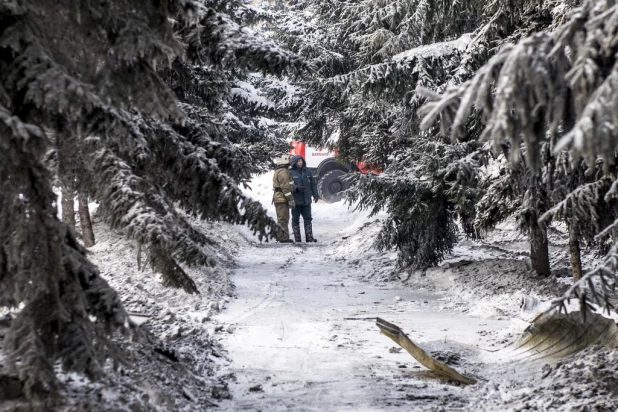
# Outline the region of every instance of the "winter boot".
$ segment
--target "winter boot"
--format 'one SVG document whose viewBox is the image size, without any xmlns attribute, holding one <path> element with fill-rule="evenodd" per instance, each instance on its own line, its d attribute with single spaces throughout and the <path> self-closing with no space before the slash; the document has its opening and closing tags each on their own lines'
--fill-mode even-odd
<svg viewBox="0 0 618 412">
<path fill-rule="evenodd" d="M 296 224 L 292 223 L 292 226 L 294 237 L 295 242 L 301 242 L 301 233 L 300 224 Z"/>
<path fill-rule="evenodd" d="M 286 239 L 284 240 L 280 240 L 279 243 L 294 243 L 294 241 L 290 239 Z"/>
<path fill-rule="evenodd" d="M 313 237 L 312 229 L 312 225 L 309 221 L 309 223 L 305 223 L 305 234 L 306 242 L 311 242 L 309 243 L 316 242 L 318 241 Z"/>
</svg>

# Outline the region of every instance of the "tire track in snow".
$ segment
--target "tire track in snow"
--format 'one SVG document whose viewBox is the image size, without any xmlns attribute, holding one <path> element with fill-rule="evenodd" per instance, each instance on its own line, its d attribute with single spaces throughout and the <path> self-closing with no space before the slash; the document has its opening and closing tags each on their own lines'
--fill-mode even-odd
<svg viewBox="0 0 618 412">
<path fill-rule="evenodd" d="M 236 317 L 229 320 L 228 323 L 233 324 L 239 323 L 248 318 L 255 315 L 258 311 L 269 305 L 272 302 L 276 295 L 277 291 L 280 287 L 273 283 L 269 283 L 265 291 L 265 295 L 258 304 L 250 308 L 242 314 Z"/>
</svg>

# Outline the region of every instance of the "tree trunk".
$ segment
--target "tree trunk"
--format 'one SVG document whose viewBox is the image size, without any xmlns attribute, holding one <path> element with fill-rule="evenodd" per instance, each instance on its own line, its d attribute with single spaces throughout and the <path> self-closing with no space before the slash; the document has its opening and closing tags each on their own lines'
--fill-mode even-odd
<svg viewBox="0 0 618 412">
<path fill-rule="evenodd" d="M 79 206 L 79 211 L 80 225 L 84 242 L 84 246 L 88 248 L 94 246 L 95 242 L 95 239 L 90 216 L 88 206 L 88 196 L 84 194 L 80 193 L 78 196 Z"/>
<path fill-rule="evenodd" d="M 580 247 L 579 240 L 579 234 L 577 229 L 569 224 L 569 250 L 570 254 L 572 271 L 573 281 L 576 282 L 581 279 L 582 275 L 582 267 Z"/>
<path fill-rule="evenodd" d="M 63 185 L 61 194 L 62 200 L 61 199 L 62 211 L 62 221 L 67 224 L 72 225 L 74 228 L 76 224 L 75 218 L 74 201 L 74 190 L 70 189 Z"/>
<path fill-rule="evenodd" d="M 530 233 L 530 255 L 531 265 L 539 277 L 549 277 L 551 274 L 549 259 L 548 242 L 546 232 L 535 226 Z"/>
<path fill-rule="evenodd" d="M 194 281 L 193 281 L 166 251 L 154 245 L 150 246 L 148 253 L 150 264 L 155 272 L 161 273 L 163 277 L 163 285 L 168 287 L 183 288 L 187 293 L 194 294 L 200 294 Z"/>
<path fill-rule="evenodd" d="M 141 242 L 137 242 L 137 266 L 139 271 L 143 271 L 141 259 L 142 257 L 142 244 Z"/>
</svg>

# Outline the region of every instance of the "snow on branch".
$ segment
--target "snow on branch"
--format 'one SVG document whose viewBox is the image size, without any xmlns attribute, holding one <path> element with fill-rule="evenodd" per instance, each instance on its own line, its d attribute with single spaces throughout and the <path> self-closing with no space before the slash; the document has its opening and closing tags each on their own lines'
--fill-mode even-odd
<svg viewBox="0 0 618 412">
<path fill-rule="evenodd" d="M 441 42 L 420 46 L 395 55 L 392 57 L 392 61 L 409 60 L 413 59 L 418 56 L 424 58 L 431 57 L 445 57 L 465 51 L 472 40 L 472 33 L 466 33 L 457 39 L 450 41 Z"/>
<path fill-rule="evenodd" d="M 3 354 L 6 358 L 4 363 L 10 373 L 16 374 L 23 383 L 26 394 L 30 396 L 55 390 L 58 383 L 54 373 L 54 365 L 57 360 L 64 368 L 84 373 L 91 377 L 100 375 L 103 368 L 101 358 L 114 353 L 115 349 L 104 333 L 125 328 L 126 315 L 118 296 L 100 276 L 96 267 L 87 260 L 85 248 L 78 242 L 76 231 L 58 220 L 55 205 L 56 198 L 48 178 L 48 172 L 40 161 L 47 144 L 47 139 L 41 127 L 24 121 L 0 103 L 0 211 L 0 238 L 11 240 L 0 243 L 0 306 L 18 309 L 3 341 Z M 100 322 L 92 322 L 88 316 L 96 316 Z M 45 334 L 49 330 L 53 330 L 53 334 Z"/>
<path fill-rule="evenodd" d="M 207 56 L 209 60 L 225 67 L 238 66 L 254 71 L 259 71 L 278 75 L 289 72 L 297 74 L 308 71 L 309 67 L 303 59 L 292 53 L 284 50 L 271 41 L 266 40 L 250 29 L 238 25 L 227 15 L 208 9 L 201 19 L 201 37 L 193 39 L 198 43 L 192 44 L 198 55 Z"/>
<path fill-rule="evenodd" d="M 231 90 L 231 95 L 235 98 L 237 98 L 249 104 L 258 108 L 273 109 L 275 108 L 275 103 L 271 101 L 268 97 L 263 95 L 255 86 L 249 83 L 242 81 L 236 81 L 235 86 Z"/>
<path fill-rule="evenodd" d="M 373 93 L 377 95 L 387 95 L 391 98 L 408 95 L 414 89 L 417 84 L 425 82 L 428 78 L 432 79 L 440 73 L 446 73 L 448 67 L 458 60 L 461 51 L 453 49 L 453 53 L 449 54 L 423 57 L 422 55 L 415 55 L 382 63 L 364 66 L 352 72 L 321 80 L 324 88 L 339 90 L 346 95 L 354 95 L 358 89 L 365 93 Z"/>
<path fill-rule="evenodd" d="M 598 210 L 592 206 L 602 201 L 609 185 L 610 178 L 603 178 L 594 182 L 588 183 L 578 187 L 574 190 L 567 194 L 565 198 L 538 218 L 540 223 L 545 223 L 555 219 L 562 219 L 568 216 L 575 220 L 574 217 L 578 215 L 583 216 L 587 219 L 591 218 L 597 233 L 601 230 L 599 223 L 601 219 L 598 214 Z"/>
<path fill-rule="evenodd" d="M 98 178 L 95 195 L 101 202 L 101 208 L 104 217 L 111 227 L 121 230 L 131 238 L 136 239 L 141 243 L 158 245 L 167 253 L 178 257 L 187 264 L 198 264 L 213 266 L 217 263 L 214 258 L 215 252 L 202 244 L 209 243 L 202 238 L 195 240 L 191 232 L 182 230 L 183 225 L 178 222 L 179 218 L 172 205 L 168 204 L 164 197 L 153 191 L 151 187 L 142 183 L 142 179 L 135 175 L 128 164 L 116 156 L 113 152 L 106 148 L 100 148 L 93 153 L 93 159 Z"/>
<path fill-rule="evenodd" d="M 473 107 L 481 113 L 486 124 L 483 136 L 497 147 L 508 141 L 513 148 L 524 142 L 531 167 L 539 167 L 541 145 L 545 138 L 544 124 L 549 125 L 550 138 L 554 138 L 559 128 L 564 128 L 565 135 L 554 150 L 558 151 L 567 147 L 584 156 L 590 165 L 599 157 L 603 157 L 607 168 L 614 163 L 614 152 L 618 142 L 617 124 L 618 102 L 614 97 L 618 91 L 618 66 L 616 60 L 616 33 L 618 29 L 618 6 L 608 1 L 586 0 L 582 6 L 573 12 L 570 19 L 553 33 L 539 33 L 523 39 L 516 46 L 506 46 L 467 82 L 449 89 L 441 96 L 426 94 L 430 101 L 418 112 L 425 116 L 423 127 L 428 127 L 440 118 L 443 131 L 449 130 L 453 139 L 462 134 L 465 122 Z M 518 154 L 514 150 L 511 160 L 516 160 Z"/>
<path fill-rule="evenodd" d="M 496 150 L 509 149 L 510 160 L 515 163 L 521 162 L 523 151 L 526 165 L 536 172 L 544 167 L 546 147 L 550 147 L 554 156 L 561 155 L 565 149 L 569 149 L 574 159 L 583 157 L 590 168 L 594 168 L 600 159 L 606 174 L 612 173 L 618 140 L 618 3 L 608 0 L 584 0 L 581 6 L 573 10 L 568 19 L 552 32 L 541 32 L 525 37 L 515 45 L 506 45 L 467 82 L 447 89 L 442 95 L 424 90 L 419 91 L 429 100 L 418 112 L 425 117 L 420 127 L 427 129 L 439 120 L 442 133 L 454 139 L 465 134 L 467 121 L 473 113 L 478 114 L 484 124 L 483 139 L 491 142 Z M 614 245 L 602 263 L 570 288 L 555 304 L 563 307 L 567 299 L 578 298 L 583 308 L 588 308 L 590 303 L 601 305 L 608 310 L 612 308 L 610 297 L 615 293 L 618 264 L 618 245 Z M 603 218 L 602 214 L 589 205 L 602 205 L 602 199 L 613 196 L 607 192 L 612 176 L 577 188 L 542 216 L 542 222 L 555 217 L 568 217 L 569 223 L 577 223 L 578 216 L 596 222 Z M 615 222 L 597 235 L 597 239 L 608 236 L 617 227 Z"/>
<path fill-rule="evenodd" d="M 614 244 L 608 253 L 597 267 L 587 273 L 578 281 L 571 286 L 561 297 L 557 298 L 552 301 L 552 307 L 557 307 L 566 312 L 569 301 L 574 298 L 580 302 L 581 311 L 584 317 L 586 312 L 595 310 L 593 305 L 604 308 L 609 314 L 615 307 L 612 301 L 616 294 L 616 289 L 618 282 L 618 276 L 615 269 L 618 268 L 618 244 Z"/>
</svg>

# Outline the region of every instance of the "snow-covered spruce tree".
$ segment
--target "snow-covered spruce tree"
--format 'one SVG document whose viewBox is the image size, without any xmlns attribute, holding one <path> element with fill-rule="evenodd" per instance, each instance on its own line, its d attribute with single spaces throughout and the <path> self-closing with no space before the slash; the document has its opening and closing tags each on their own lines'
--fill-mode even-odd
<svg viewBox="0 0 618 412">
<path fill-rule="evenodd" d="M 515 218 L 520 230 L 528 235 L 530 244 L 530 260 L 531 266 L 538 276 L 547 277 L 551 275 L 549 256 L 549 244 L 547 235 L 546 226 L 539 222 L 539 218 L 551 207 L 548 180 L 550 176 L 548 167 L 543 168 L 545 173 L 536 173 L 527 167 L 524 159 L 517 166 L 501 165 L 499 175 L 488 180 L 487 190 L 477 204 L 475 210 L 474 228 L 477 233 L 483 236 L 494 229 L 497 225 L 510 217 Z M 554 160 L 548 159 L 548 163 Z M 550 219 L 546 224 L 550 223 Z"/>
<path fill-rule="evenodd" d="M 408 61 L 396 62 L 386 69 L 397 73 L 393 77 L 397 82 L 386 93 L 396 90 L 396 94 L 387 98 L 379 94 L 390 86 L 379 79 L 372 85 L 371 70 L 355 72 L 354 67 L 362 68 L 363 64 L 345 41 L 341 41 L 346 24 L 335 22 L 334 16 L 341 5 L 334 3 L 302 2 L 280 12 L 271 29 L 277 39 L 286 43 L 291 49 L 306 57 L 321 80 L 298 82 L 293 85 L 293 93 L 282 96 L 290 103 L 284 104 L 292 115 L 290 120 L 298 120 L 290 130 L 295 139 L 307 141 L 317 145 L 336 146 L 343 160 L 363 160 L 379 167 L 384 167 L 388 164 L 393 145 L 400 144 L 405 138 L 392 139 L 387 135 L 399 128 L 398 124 L 405 120 L 403 100 L 410 89 L 409 84 L 417 82 L 420 76 L 428 71 L 442 69 L 439 59 L 428 56 L 413 58 Z M 419 215 L 427 218 L 423 223 L 415 221 L 416 216 L 403 212 L 411 210 L 410 205 L 401 203 L 391 209 L 392 219 L 384 227 L 398 227 L 402 230 L 396 235 L 385 230 L 377 244 L 382 248 L 401 247 L 400 261 L 410 263 L 415 255 L 412 249 L 423 246 L 421 264 L 439 261 L 454 242 L 455 226 L 451 215 L 455 213 L 454 207 L 437 208 L 439 215 L 429 217 L 420 211 L 428 209 L 435 210 L 434 205 L 418 204 Z M 391 187 L 386 176 L 399 179 L 404 172 L 395 176 L 387 175 L 361 182 L 362 187 L 386 195 L 371 197 L 388 202 L 392 198 L 407 199 L 409 190 L 417 190 L 432 193 L 425 183 L 418 187 L 417 178 L 410 173 L 410 187 Z M 440 226 L 440 236 L 431 237 L 441 245 L 428 244 L 422 237 L 430 234 L 423 232 L 407 245 L 403 239 L 412 239 L 411 232 Z M 441 153 L 449 149 L 433 143 L 426 141 L 424 147 L 432 153 Z M 382 207 L 365 200 L 359 192 L 355 192 L 364 208 Z M 430 159 L 420 151 L 407 155 L 411 160 Z M 462 152 L 461 147 L 444 156 Z M 334 135 L 340 136 L 335 141 L 330 138 Z M 355 141 L 357 134 L 364 138 Z M 421 200 L 427 202 L 428 195 Z M 415 64 L 419 67 L 415 73 Z"/>
<path fill-rule="evenodd" d="M 194 286 L 176 262 L 191 264 L 213 264 L 212 236 L 194 230 L 179 210 L 208 219 L 245 223 L 263 238 L 275 227 L 260 205 L 244 197 L 237 184 L 248 178 L 249 155 L 232 144 L 220 123 L 220 102 L 230 100 L 230 82 L 216 82 L 231 70 L 262 70 L 278 74 L 291 67 L 302 68 L 301 61 L 245 29 L 211 7 L 225 7 L 224 2 L 167 1 L 163 3 L 120 0 L 102 2 L 58 1 L 52 7 L 43 0 L 0 1 L 0 208 L 0 306 L 17 310 L 3 343 L 4 365 L 22 380 L 27 394 L 32 397 L 55 389 L 54 364 L 59 361 L 63 367 L 97 377 L 105 358 L 113 354 L 113 346 L 107 337 L 115 329 L 127 330 L 127 318 L 118 297 L 88 260 L 72 228 L 58 220 L 50 173 L 42 161 L 51 146 L 60 158 L 64 147 L 74 148 L 84 159 L 78 170 L 92 186 L 88 188 L 101 205 L 102 216 L 113 227 L 149 246 L 170 270 L 164 274 L 168 283 L 194 290 Z"/>
<path fill-rule="evenodd" d="M 483 236 L 498 223 L 511 215 L 515 214 L 522 230 L 529 234 L 531 245 L 531 263 L 536 272 L 543 277 L 550 274 L 547 237 L 544 226 L 537 224 L 537 218 L 550 207 L 548 193 L 543 183 L 543 177 L 531 174 L 524 168 L 518 171 L 504 171 L 499 178 L 489 179 L 487 191 L 476 203 L 470 196 L 464 199 L 468 205 L 477 203 L 476 209 L 473 205 L 470 211 L 462 216 L 460 220 L 467 234 Z M 483 58 L 487 58 L 489 54 L 486 49 L 488 43 L 501 44 L 507 43 L 532 31 L 554 24 L 563 14 L 554 12 L 552 4 L 539 5 L 533 2 L 514 3 L 510 2 L 498 3 L 489 6 L 484 11 L 491 10 L 491 14 L 486 14 L 483 21 L 488 22 L 476 30 L 458 66 L 450 75 L 448 83 L 455 84 L 470 76 L 474 68 Z M 465 119 L 463 129 L 464 141 L 477 140 L 481 124 L 474 115 Z M 478 177 L 469 181 L 475 184 L 468 188 L 468 193 L 482 194 L 481 187 L 477 186 Z M 504 20 L 514 8 L 515 19 L 501 27 L 495 23 Z M 460 203 L 460 199 L 454 199 L 456 204 Z M 422 100 L 417 96 L 417 101 Z"/>
<path fill-rule="evenodd" d="M 550 219 L 561 220 L 566 223 L 568 229 L 569 247 L 573 280 L 578 281 L 582 276 L 581 245 L 599 245 L 601 250 L 606 250 L 606 245 L 613 240 L 611 231 L 602 236 L 598 236 L 604 229 L 618 218 L 618 206 L 614 200 L 606 201 L 605 196 L 612 186 L 612 178 L 602 173 L 602 162 L 598 162 L 590 167 L 580 158 L 573 159 L 569 153 L 562 151 L 556 157 L 555 166 L 551 169 L 552 173 L 548 180 L 551 188 L 552 208 L 540 217 L 541 224 Z"/>
<path fill-rule="evenodd" d="M 263 6 L 269 16 L 261 30 L 278 43 L 283 44 L 290 50 L 304 58 L 318 77 L 325 78 L 345 72 L 352 62 L 352 57 L 331 38 L 336 27 L 320 19 L 320 15 L 316 15 L 314 6 L 319 3 L 312 0 L 301 0 L 290 2 L 277 2 L 263 1 Z M 261 84 L 269 99 L 275 104 L 278 117 L 278 127 L 285 136 L 293 140 L 304 141 L 316 145 L 322 145 L 333 132 L 332 125 L 324 121 L 333 117 L 337 113 L 331 107 L 341 100 L 341 96 L 336 92 L 330 96 L 314 94 L 311 88 L 315 76 L 310 78 L 285 79 L 281 80 L 268 78 Z"/>
<path fill-rule="evenodd" d="M 284 77 L 264 75 L 254 72 L 245 82 L 240 82 L 235 90 L 235 99 L 251 112 L 259 111 L 262 115 L 257 123 L 258 129 L 267 131 L 267 139 L 261 139 L 262 145 L 258 150 L 265 151 L 264 141 L 269 146 L 270 152 L 286 152 L 289 147 L 289 141 L 297 137 L 295 132 L 299 125 L 297 113 L 301 110 L 304 100 L 301 94 L 305 91 L 298 86 L 298 77 Z M 302 12 L 305 6 L 305 1 L 292 2 L 277 0 L 272 1 L 265 0 L 258 2 L 260 32 L 279 44 L 285 44 L 287 48 L 302 56 L 307 61 L 311 60 L 311 53 L 298 53 L 298 46 L 307 45 L 311 48 L 315 43 L 311 36 L 314 26 Z M 285 31 L 279 28 L 286 27 Z"/>
<path fill-rule="evenodd" d="M 582 5 L 571 13 L 568 20 L 551 32 L 545 32 L 524 38 L 518 44 L 504 48 L 468 82 L 450 89 L 428 105 L 426 122 L 430 125 L 439 115 L 446 128 L 451 126 L 452 136 L 458 136 L 464 128 L 464 120 L 473 107 L 483 116 L 486 124 L 484 136 L 499 149 L 505 143 L 515 146 L 524 145 L 529 166 L 538 171 L 543 165 L 543 149 L 549 140 L 554 156 L 564 156 L 561 151 L 568 149 L 575 165 L 581 155 L 592 170 L 600 159 L 612 185 L 604 197 L 606 202 L 615 202 L 616 186 L 613 168 L 618 140 L 616 128 L 618 67 L 616 34 L 618 30 L 618 4 L 612 1 L 584 0 Z M 583 307 L 591 302 L 611 308 L 609 297 L 615 292 L 616 280 L 615 271 L 618 266 L 618 247 L 615 242 L 603 262 L 573 285 L 557 303 L 561 303 L 574 296 L 579 298 Z M 589 184 L 579 184 L 556 208 L 565 214 L 569 203 L 591 188 Z M 618 222 L 614 221 L 596 236 L 601 239 L 615 231 Z M 573 212 L 572 217 L 577 219 L 577 213 Z M 601 197 L 600 193 L 590 197 Z"/>
<path fill-rule="evenodd" d="M 280 118 L 278 111 L 280 107 L 269 97 L 269 86 L 275 82 L 285 82 L 276 76 L 265 76 L 258 73 L 252 73 L 242 80 L 236 80 L 231 90 L 232 94 L 232 110 L 227 112 L 224 121 L 230 140 L 243 150 L 250 155 L 255 168 L 255 172 L 265 172 L 270 169 L 273 153 L 286 153 L 290 147 L 285 135 L 278 122 Z"/>
<path fill-rule="evenodd" d="M 317 144 L 330 143 L 339 145 L 342 157 L 348 157 L 347 147 L 354 151 L 349 157 L 356 157 L 363 150 L 365 160 L 371 161 L 372 147 L 387 148 L 384 142 L 389 140 L 391 121 L 377 122 L 376 119 L 402 117 L 401 110 L 399 114 L 384 113 L 386 108 L 407 104 L 414 95 L 414 88 L 407 85 L 407 77 L 413 77 L 414 65 L 393 57 L 408 50 L 442 41 L 454 40 L 464 34 L 474 32 L 471 38 L 465 37 L 467 41 L 445 47 L 466 47 L 463 60 L 449 77 L 456 81 L 465 80 L 488 59 L 496 45 L 553 22 L 549 5 L 540 8 L 538 1 L 506 0 L 491 2 L 447 2 L 427 0 L 401 0 L 390 2 L 378 0 L 352 1 L 325 1 L 305 0 L 296 2 L 276 15 L 271 30 L 278 39 L 311 63 L 317 74 L 317 79 L 295 83 L 303 92 L 302 101 L 294 115 L 300 126 L 293 137 Z M 338 126 L 348 123 L 357 125 L 357 131 L 340 135 L 337 141 L 329 140 L 333 131 L 346 130 Z M 359 114 L 373 112 L 368 122 L 358 122 Z M 367 96 L 367 92 L 380 92 L 380 100 L 374 95 Z M 437 45 L 432 51 L 441 49 Z"/>
<path fill-rule="evenodd" d="M 273 153 L 286 152 L 289 147 L 285 136 L 281 129 L 277 127 L 277 121 L 283 118 L 279 114 L 281 107 L 268 98 L 268 89 L 271 83 L 277 84 L 287 82 L 281 78 L 280 72 L 274 72 L 268 67 L 253 64 L 242 69 L 238 66 L 226 72 L 230 86 L 230 97 L 224 106 L 224 115 L 222 121 L 230 141 L 249 154 L 251 158 L 255 172 L 264 172 L 270 167 Z M 226 12 L 234 22 L 244 27 L 263 27 L 264 22 L 269 18 L 269 13 L 254 2 L 249 2 L 242 0 L 237 0 L 233 2 L 223 2 L 226 10 L 233 9 L 234 12 Z"/>
<path fill-rule="evenodd" d="M 294 51 L 306 57 L 318 75 L 316 79 L 294 84 L 301 90 L 301 103 L 293 114 L 298 121 L 293 137 L 318 145 L 336 146 L 343 161 L 363 161 L 384 170 L 385 174 L 360 179 L 349 200 L 374 211 L 386 206 L 391 216 L 377 242 L 378 247 L 400 249 L 400 264 L 423 267 L 438 263 L 455 244 L 458 233 L 455 220 L 460 219 L 466 234 L 474 236 L 474 205 L 482 193 L 484 177 L 479 174 L 480 165 L 486 163 L 488 150 L 476 140 L 481 131 L 477 118 L 468 119 L 467 139 L 452 147 L 450 142 L 437 136 L 437 130 L 421 133 L 415 111 L 424 101 L 415 91 L 418 85 L 437 90 L 467 79 L 491 56 L 495 47 L 553 23 L 558 17 L 550 5 L 541 5 L 535 1 L 457 2 L 406 0 L 387 2 L 377 0 L 355 1 L 301 1 L 284 11 L 273 32 Z M 301 12 L 306 23 L 296 24 Z M 420 214 L 428 210 L 436 213 Z"/>
<path fill-rule="evenodd" d="M 474 236 L 472 224 L 475 203 L 483 189 L 483 176 L 478 172 L 487 159 L 485 151 L 473 144 L 450 144 L 428 138 L 418 148 L 417 152 L 410 151 L 407 158 L 396 159 L 383 174 L 358 177 L 356 189 L 350 191 L 347 200 L 359 209 L 369 209 L 374 214 L 385 208 L 389 215 L 374 245 L 380 250 L 393 249 L 399 251 L 399 265 L 425 268 L 438 263 L 445 258 L 458 241 L 459 230 L 455 222 L 459 219 L 467 236 Z M 421 138 L 416 138 L 416 144 L 421 144 Z"/>
</svg>

